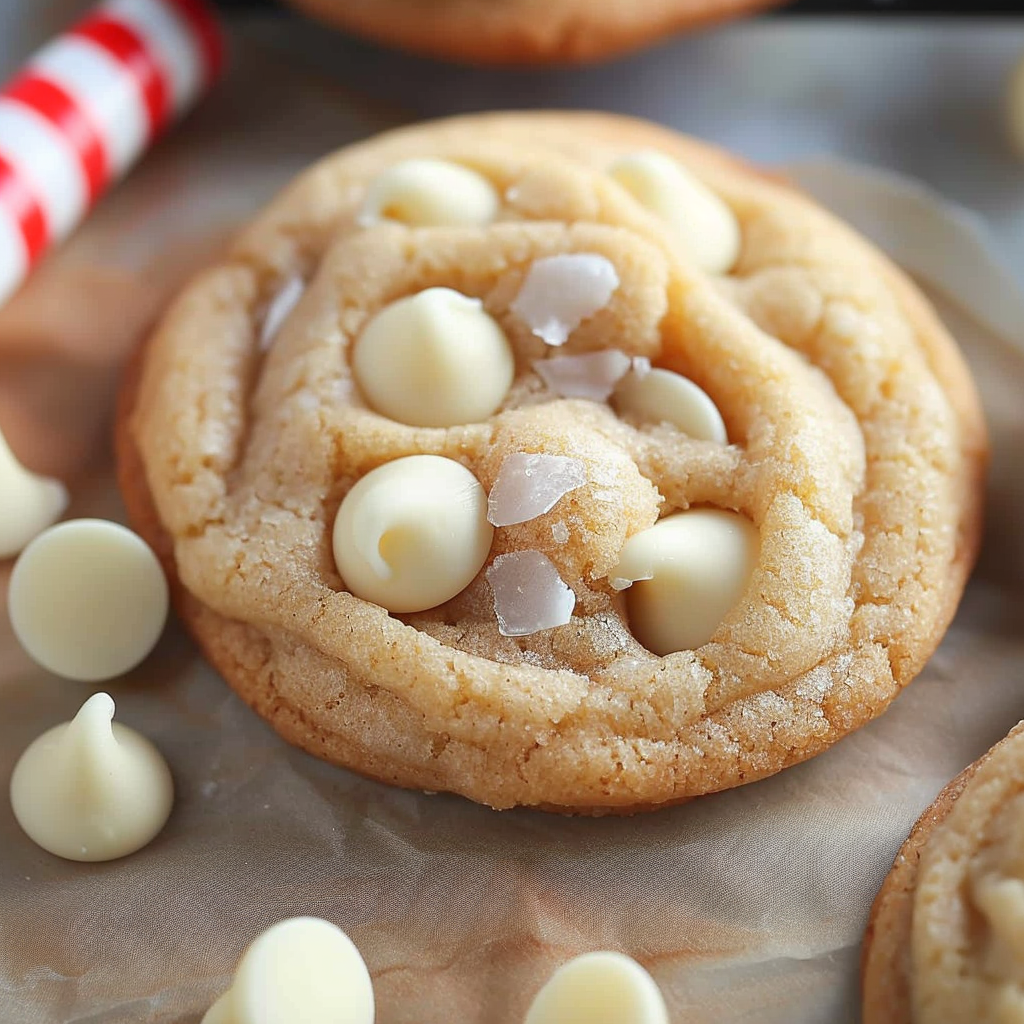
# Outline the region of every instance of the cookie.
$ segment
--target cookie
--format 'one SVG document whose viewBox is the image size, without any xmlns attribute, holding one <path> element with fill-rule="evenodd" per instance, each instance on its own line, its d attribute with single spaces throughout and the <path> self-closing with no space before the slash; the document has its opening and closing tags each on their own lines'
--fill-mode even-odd
<svg viewBox="0 0 1024 1024">
<path fill-rule="evenodd" d="M 923 813 L 900 851 L 874 903 L 864 941 L 862 967 L 864 1024 L 895 1024 L 1017 1020 L 1024 1011 L 1024 985 L 1020 983 L 1022 955 L 1019 937 L 1024 916 L 1024 868 L 1019 851 L 1024 834 L 1024 726 L 1021 722 L 1009 735 L 955 778 Z"/>
<path fill-rule="evenodd" d="M 624 53 L 676 33 L 777 5 L 781 0 L 650 0 L 640 6 L 617 0 L 440 0 L 293 0 L 294 5 L 311 15 L 340 28 L 413 53 L 474 64 L 532 65 L 589 62 Z"/>
<path fill-rule="evenodd" d="M 925 664 L 951 620 L 979 543 L 986 436 L 975 392 L 957 348 L 915 287 L 868 243 L 797 193 L 715 149 L 646 123 L 603 114 L 487 114 L 403 128 L 339 152 L 300 177 L 172 305 L 125 380 L 117 426 L 122 489 L 134 525 L 166 561 L 181 616 L 228 683 L 286 738 L 318 756 L 396 785 L 456 792 L 499 809 L 520 805 L 589 813 L 632 813 L 753 781 L 811 757 L 880 713 Z"/>
</svg>

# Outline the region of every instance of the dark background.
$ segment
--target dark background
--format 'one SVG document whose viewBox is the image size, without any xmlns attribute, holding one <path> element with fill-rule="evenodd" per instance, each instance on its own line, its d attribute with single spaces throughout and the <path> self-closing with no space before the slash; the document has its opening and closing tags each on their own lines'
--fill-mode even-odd
<svg viewBox="0 0 1024 1024">
<path fill-rule="evenodd" d="M 1024 15 L 1024 0 L 797 0 L 782 9 L 784 13 L 801 14 L 867 14 L 888 15 L 926 14 L 977 15 L 1009 14 Z M 272 0 L 219 0 L 220 6 L 227 8 L 273 7 Z"/>
<path fill-rule="evenodd" d="M 783 8 L 783 12 L 795 14 L 867 14 L 888 15 L 927 14 L 978 15 L 1007 14 L 1024 15 L 1024 0 L 797 0 Z M 272 7 L 272 0 L 219 0 L 220 6 L 228 8 Z"/>
</svg>

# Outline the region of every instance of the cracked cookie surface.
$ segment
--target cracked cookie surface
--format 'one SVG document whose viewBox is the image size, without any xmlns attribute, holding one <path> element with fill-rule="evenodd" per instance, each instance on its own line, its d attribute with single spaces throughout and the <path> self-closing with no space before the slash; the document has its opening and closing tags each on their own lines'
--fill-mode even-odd
<svg viewBox="0 0 1024 1024">
<path fill-rule="evenodd" d="M 394 131 L 329 157 L 307 172 L 246 230 L 220 264 L 200 275 L 169 310 L 125 385 L 118 431 L 123 489 L 135 526 L 158 547 L 178 581 L 178 607 L 210 659 L 238 692 L 286 737 L 317 755 L 398 785 L 458 792 L 489 805 L 629 813 L 752 781 L 819 752 L 879 713 L 926 662 L 953 615 L 978 543 L 986 440 L 974 389 L 955 345 L 914 287 L 869 244 L 799 195 L 713 149 L 648 124 L 604 114 L 496 114 L 455 119 Z M 570 623 L 520 638 L 501 635 L 485 570 L 451 602 L 427 611 L 397 616 L 345 592 L 331 554 L 331 526 L 341 500 L 356 481 L 381 464 L 409 455 L 440 455 L 462 462 L 490 490 L 507 455 L 525 451 L 572 457 L 586 466 L 587 481 L 538 518 L 496 530 L 488 562 L 519 549 L 542 551 L 575 594 Z M 353 380 L 349 352 L 367 321 L 395 299 L 438 286 L 478 299 L 506 334 L 515 357 L 516 377 L 499 411 L 482 422 L 446 428 L 406 426 L 371 411 Z M 760 531 L 760 554 L 744 596 L 701 648 L 657 657 L 635 641 L 623 597 L 607 580 L 627 538 L 692 505 L 737 510 Z M 601 402 L 557 397 L 534 368 L 535 361 L 613 348 L 685 375 L 712 396 L 732 444 L 691 439 L 670 425 L 641 423 Z M 725 276 L 699 270 L 669 228 L 607 172 L 618 158 L 647 149 L 677 159 L 727 203 L 741 229 L 740 256 Z M 451 161 L 487 178 L 501 201 L 483 226 L 413 227 L 359 216 L 371 182 L 401 160 Z M 571 253 L 595 254 L 613 263 L 620 283 L 608 301 L 554 351 L 513 313 L 514 300 L 535 260 Z M 268 347 L 260 344 L 261 323 L 276 295 L 297 275 L 309 283 Z"/>
</svg>

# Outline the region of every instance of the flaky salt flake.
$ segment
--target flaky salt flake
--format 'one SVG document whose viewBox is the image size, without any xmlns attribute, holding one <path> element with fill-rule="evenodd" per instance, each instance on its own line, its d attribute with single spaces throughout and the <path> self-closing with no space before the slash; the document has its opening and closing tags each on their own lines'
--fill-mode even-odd
<svg viewBox="0 0 1024 1024">
<path fill-rule="evenodd" d="M 620 350 L 612 349 L 578 355 L 560 356 L 545 360 L 534 361 L 533 366 L 550 390 L 562 397 L 587 399 L 600 402 L 608 398 L 621 378 L 629 371 L 633 361 Z"/>
<path fill-rule="evenodd" d="M 631 358 L 631 366 L 632 372 L 637 379 L 641 380 L 651 372 L 652 368 L 651 362 L 648 357 L 640 356 Z"/>
<path fill-rule="evenodd" d="M 493 526 L 504 527 L 528 521 L 551 510 L 564 495 L 587 483 L 586 468 L 581 460 L 564 456 L 517 452 L 505 457 L 488 498 L 488 520 Z"/>
<path fill-rule="evenodd" d="M 562 345 L 581 322 L 605 307 L 620 283 L 615 266 L 606 258 L 597 254 L 582 253 L 559 255 L 538 259 L 532 265 L 518 294 L 510 307 L 512 312 L 526 323 L 532 333 L 554 347 Z"/>
<path fill-rule="evenodd" d="M 522 550 L 498 556 L 486 573 L 494 595 L 494 607 L 500 633 L 504 636 L 524 636 L 566 624 L 570 621 L 575 604 L 575 595 L 560 577 L 557 569 L 547 556 L 536 550 Z"/>
<path fill-rule="evenodd" d="M 296 274 L 288 278 L 269 304 L 262 323 L 259 344 L 261 351 L 267 351 L 279 330 L 302 296 L 306 286 L 302 278 Z"/>
</svg>

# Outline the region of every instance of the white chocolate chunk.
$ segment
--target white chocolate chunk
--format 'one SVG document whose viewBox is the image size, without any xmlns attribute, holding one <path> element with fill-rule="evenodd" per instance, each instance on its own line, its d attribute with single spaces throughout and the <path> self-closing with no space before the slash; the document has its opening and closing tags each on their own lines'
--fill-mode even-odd
<svg viewBox="0 0 1024 1024">
<path fill-rule="evenodd" d="M 259 343 L 260 350 L 264 351 L 269 348 L 280 329 L 303 295 L 306 285 L 301 276 L 293 275 L 287 279 L 268 305 L 261 328 Z"/>
<path fill-rule="evenodd" d="M 555 565 L 541 551 L 521 550 L 498 556 L 487 572 L 487 578 L 493 590 L 495 613 L 501 635 L 513 637 L 528 635 L 569 623 L 575 604 L 575 594 L 562 580 Z"/>
<path fill-rule="evenodd" d="M 609 580 L 617 590 L 627 586 L 626 600 L 630 626 L 637 639 L 657 656 L 699 648 L 710 640 L 724 618 L 744 594 L 759 555 L 759 532 L 746 517 L 734 512 L 711 509 L 695 509 L 668 516 L 648 529 L 630 537 L 622 548 L 618 564 L 609 573 Z"/>
<path fill-rule="evenodd" d="M 107 693 L 98 693 L 88 699 L 73 720 L 49 729 L 28 747 L 15 766 L 10 785 L 11 804 L 16 819 L 29 838 L 52 854 L 75 861 L 105 861 L 128 855 L 148 844 L 164 827 L 173 805 L 173 782 L 165 760 L 151 742 L 133 730 L 112 721 L 116 705 Z"/>
<path fill-rule="evenodd" d="M 388 305 L 369 322 L 353 346 L 352 372 L 372 409 L 392 419 L 412 426 L 445 427 L 483 421 L 501 407 L 516 373 L 512 348 L 497 322 L 485 312 L 480 301 L 446 288 L 431 288 Z"/>
<path fill-rule="evenodd" d="M 63 677 L 85 681 L 105 680 L 123 674 L 141 662 L 157 643 L 167 619 L 169 599 L 167 582 L 157 557 L 144 541 L 125 526 L 99 519 L 81 519 L 64 522 L 43 532 L 26 547 L 16 563 L 10 580 L 9 613 L 15 634 L 27 653 L 44 668 Z"/>
<path fill-rule="evenodd" d="M 456 596 L 471 583 L 488 558 L 494 528 L 487 520 L 487 497 L 477 478 L 459 462 L 432 454 L 398 458 L 371 471 L 352 487 L 339 507 L 333 530 L 333 548 L 336 565 L 347 589 L 356 596 L 399 614 L 434 608 Z"/>
<path fill-rule="evenodd" d="M 581 323 L 605 307 L 620 283 L 615 266 L 604 256 L 587 253 L 557 255 L 536 260 L 531 266 L 520 290 L 510 307 L 511 311 L 527 325 L 533 333 L 551 346 L 561 346 Z"/>
<path fill-rule="evenodd" d="M 642 421 L 671 424 L 690 437 L 726 444 L 728 440 L 725 425 L 715 403 L 700 387 L 687 378 L 668 370 L 654 368 L 640 374 L 635 370 L 626 375 L 616 388 L 612 401 L 618 413 L 631 415 Z"/>
<path fill-rule="evenodd" d="M 537 994 L 525 1018 L 525 1024 L 646 1024 L 669 1024 L 667 1009 L 659 989 L 650 974 L 633 959 L 620 953 L 602 951 L 582 955 L 561 966 Z"/>
<path fill-rule="evenodd" d="M 599 402 L 606 401 L 618 382 L 629 369 L 632 361 L 626 354 L 615 348 L 577 355 L 559 356 L 534 362 L 533 367 L 549 389 L 561 397 L 586 399 Z"/>
<path fill-rule="evenodd" d="M 68 497 L 66 489 L 59 481 L 35 474 L 21 465 L 0 432 L 0 560 L 18 554 L 30 540 L 57 520 L 67 507 Z"/>
<path fill-rule="evenodd" d="M 586 469 L 582 461 L 569 457 L 536 453 L 512 453 L 504 459 L 488 498 L 488 520 L 494 526 L 503 527 L 529 521 L 551 510 L 563 496 L 587 483 Z"/>
<path fill-rule="evenodd" d="M 271 927 L 252 942 L 241 957 L 230 989 L 220 997 L 203 1018 L 202 1024 L 374 1024 L 375 1004 L 371 978 L 358 949 L 344 932 L 329 922 L 314 917 L 298 917 L 285 920 Z"/>
<path fill-rule="evenodd" d="M 703 270 L 717 274 L 729 272 L 738 259 L 742 241 L 739 223 L 735 215 L 722 199 L 686 168 L 665 154 L 655 151 L 642 151 L 619 158 L 609 167 L 609 174 L 644 206 L 667 224 L 691 258 Z"/>
<path fill-rule="evenodd" d="M 1024 161 L 1024 55 L 1022 55 L 1011 75 L 1007 86 L 1006 105 L 1006 113 L 1007 127 L 1011 142 L 1018 157 Z"/>
<path fill-rule="evenodd" d="M 412 226 L 476 226 L 488 224 L 495 219 L 500 207 L 500 198 L 494 186 L 481 174 L 455 163 L 433 159 L 410 159 L 396 164 L 379 174 L 371 183 L 357 220 L 364 227 L 383 220 L 393 220 Z"/>
</svg>

